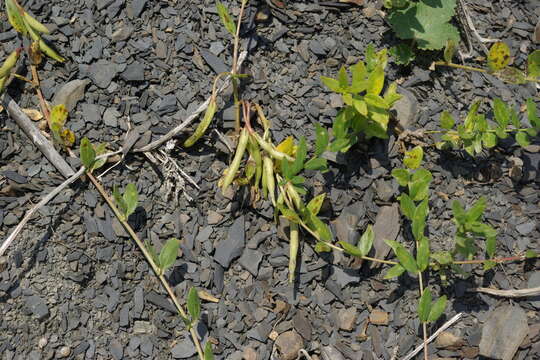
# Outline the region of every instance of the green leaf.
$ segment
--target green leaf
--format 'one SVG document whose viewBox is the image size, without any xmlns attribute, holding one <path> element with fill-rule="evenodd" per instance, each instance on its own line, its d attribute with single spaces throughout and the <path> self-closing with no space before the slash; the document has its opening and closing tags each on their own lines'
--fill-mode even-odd
<svg viewBox="0 0 540 360">
<path fill-rule="evenodd" d="M 427 322 L 430 314 L 432 298 L 429 288 L 425 288 L 427 289 L 424 289 L 423 293 L 419 301 L 418 308 L 418 315 L 421 322 Z"/>
<path fill-rule="evenodd" d="M 125 214 L 126 218 L 130 216 L 135 210 L 137 206 L 138 200 L 138 193 L 135 184 L 131 183 L 129 183 L 126 187 L 123 196 L 126 205 L 126 209 Z"/>
<path fill-rule="evenodd" d="M 359 248 L 344 241 L 339 241 L 338 243 L 343 247 L 344 251 L 348 254 L 356 257 L 360 257 L 364 256 L 362 252 Z"/>
<path fill-rule="evenodd" d="M 304 164 L 304 168 L 307 170 L 312 170 L 323 171 L 327 169 L 327 160 L 323 158 L 320 158 L 316 157 L 318 158 L 313 158 L 309 160 Z"/>
<path fill-rule="evenodd" d="M 365 57 L 367 72 L 369 73 L 373 71 L 377 65 L 378 64 L 374 46 L 371 42 L 367 47 L 365 51 Z"/>
<path fill-rule="evenodd" d="M 377 66 L 373 72 L 369 75 L 367 83 L 367 93 L 370 94 L 379 95 L 383 89 L 385 76 L 384 75 L 384 70 L 382 66 Z"/>
<path fill-rule="evenodd" d="M 447 299 L 445 295 L 443 295 L 443 296 L 437 299 L 431 307 L 427 321 L 432 322 L 437 321 L 444 311 L 446 307 Z"/>
<path fill-rule="evenodd" d="M 478 220 L 482 215 L 484 211 L 486 206 L 487 200 L 486 198 L 482 196 L 475 203 L 471 208 L 467 211 L 466 222 L 473 222 Z"/>
<path fill-rule="evenodd" d="M 525 147 L 530 145 L 530 143 L 529 136 L 523 131 L 519 131 L 515 134 L 515 139 L 516 141 L 521 147 Z"/>
<path fill-rule="evenodd" d="M 467 220 L 467 214 L 463 208 L 463 207 L 459 201 L 455 200 L 452 203 L 452 207 L 453 215 L 458 224 L 462 224 L 466 222 Z"/>
<path fill-rule="evenodd" d="M 403 215 L 407 218 L 411 220 L 413 219 L 416 208 L 415 204 L 412 200 L 406 193 L 402 193 L 400 196 L 400 208 Z"/>
<path fill-rule="evenodd" d="M 457 43 L 454 39 L 451 39 L 447 40 L 446 45 L 444 51 L 444 58 L 445 62 L 449 64 L 452 63 L 452 59 L 456 51 L 457 47 Z"/>
<path fill-rule="evenodd" d="M 361 92 L 365 90 L 367 85 L 366 80 L 367 71 L 364 62 L 360 61 L 354 65 L 350 68 L 352 75 L 352 83 L 349 89 L 350 93 L 356 94 Z"/>
<path fill-rule="evenodd" d="M 357 112 L 363 116 L 367 116 L 368 114 L 368 108 L 365 99 L 358 99 L 354 98 L 353 100 L 352 98 L 352 104 L 354 108 Z"/>
<path fill-rule="evenodd" d="M 423 159 L 423 150 L 421 146 L 417 146 L 410 151 L 406 151 L 404 160 L 403 162 L 406 167 L 412 170 L 417 169 L 420 165 Z"/>
<path fill-rule="evenodd" d="M 192 324 L 199 320 L 201 311 L 201 305 L 199 297 L 197 291 L 193 286 L 188 293 L 187 302 L 187 308 L 190 315 L 191 316 Z"/>
<path fill-rule="evenodd" d="M 412 230 L 415 240 L 419 240 L 423 237 L 425 225 L 427 214 L 429 210 L 428 199 L 426 198 L 416 207 L 412 221 Z"/>
<path fill-rule="evenodd" d="M 509 123 L 510 119 L 510 116 L 509 109 L 506 103 L 505 103 L 499 98 L 495 98 L 493 102 L 493 109 L 495 117 L 496 122 L 498 123 L 501 128 L 505 129 Z"/>
<path fill-rule="evenodd" d="M 81 141 L 80 150 L 80 155 L 81 161 L 83 165 L 87 170 L 91 169 L 94 163 L 96 155 L 95 151 L 93 147 L 88 138 L 84 137 Z"/>
<path fill-rule="evenodd" d="M 448 130 L 453 128 L 455 124 L 455 121 L 451 114 L 447 111 L 446 110 L 442 112 L 440 118 L 440 124 L 441 128 L 445 129 L 449 129 Z"/>
<path fill-rule="evenodd" d="M 330 241 L 332 237 L 330 230 L 327 224 L 325 223 L 316 216 L 306 209 L 308 213 L 304 213 L 303 215 L 310 229 L 314 232 L 319 236 L 319 240 L 324 241 Z"/>
<path fill-rule="evenodd" d="M 417 252 L 417 264 L 419 271 L 423 271 L 428 267 L 429 263 L 430 251 L 429 244 L 429 240 L 427 237 L 423 236 L 419 241 L 419 246 Z"/>
<path fill-rule="evenodd" d="M 220 1 L 216 1 L 216 6 L 219 16 L 227 31 L 234 37 L 236 33 L 236 29 L 235 24 L 227 9 Z"/>
<path fill-rule="evenodd" d="M 409 175 L 409 171 L 406 169 L 393 169 L 391 173 L 392 175 L 397 181 L 400 186 L 407 186 L 410 177 Z"/>
<path fill-rule="evenodd" d="M 448 251 L 440 251 L 431 254 L 431 258 L 432 258 L 437 262 L 442 265 L 447 265 L 453 262 L 453 258 L 450 252 Z"/>
<path fill-rule="evenodd" d="M 162 248 L 159 255 L 159 263 L 162 274 L 163 273 L 174 264 L 178 255 L 178 250 L 180 245 L 180 241 L 175 238 L 170 238 L 165 244 Z"/>
<path fill-rule="evenodd" d="M 126 218 L 127 206 L 127 205 L 124 199 L 121 194 L 119 189 L 117 185 L 113 185 L 113 199 L 114 197 L 116 203 L 119 208 L 120 212 L 121 212 L 123 217 Z"/>
<path fill-rule="evenodd" d="M 404 271 L 405 273 L 405 268 L 400 265 L 401 264 L 396 264 L 389 269 L 384 276 L 384 279 L 389 279 L 400 276 Z"/>
<path fill-rule="evenodd" d="M 327 149 L 329 141 L 329 136 L 327 130 L 320 125 L 319 123 L 315 123 L 315 133 L 316 137 L 315 146 L 315 156 L 320 156 Z"/>
<path fill-rule="evenodd" d="M 291 170 L 293 175 L 295 175 L 300 172 L 303 168 L 304 163 L 307 155 L 307 150 L 306 141 L 305 137 L 302 136 L 297 147 L 295 158 L 294 162 L 292 164 L 292 168 Z"/>
<path fill-rule="evenodd" d="M 305 180 L 306 179 L 302 176 L 300 176 L 296 175 L 298 176 L 293 176 L 290 180 L 293 185 L 300 185 L 304 184 Z"/>
<path fill-rule="evenodd" d="M 349 83 L 347 72 L 344 66 L 342 66 L 339 71 L 338 74 L 338 78 L 339 86 L 344 89 L 348 87 Z"/>
<path fill-rule="evenodd" d="M 486 132 L 482 134 L 482 142 L 486 148 L 492 148 L 496 146 L 497 144 L 497 135 L 493 133 L 489 132 Z"/>
<path fill-rule="evenodd" d="M 491 236 L 486 238 L 486 252 L 489 258 L 493 258 L 496 250 L 496 237 Z"/>
<path fill-rule="evenodd" d="M 455 12 L 456 0 L 423 0 L 418 2 L 410 2 L 407 7 L 390 12 L 387 18 L 389 22 L 399 38 L 404 39 L 412 39 L 416 40 L 418 48 L 425 50 L 437 50 L 445 47 L 447 41 L 452 40 L 459 44 L 460 38 L 459 33 L 455 27 L 449 23 Z"/>
<path fill-rule="evenodd" d="M 351 140 L 348 138 L 339 138 L 337 139 L 336 139 L 330 144 L 329 149 L 330 151 L 335 152 L 342 151 L 347 148 L 351 146 Z"/>
<path fill-rule="evenodd" d="M 420 201 L 428 197 L 429 193 L 429 185 L 432 178 L 432 174 L 428 170 L 421 168 L 412 175 L 411 180 L 408 184 L 409 190 L 409 195 L 413 201 Z"/>
<path fill-rule="evenodd" d="M 385 240 L 386 243 L 392 248 L 398 259 L 400 264 L 409 272 L 414 274 L 418 273 L 418 270 L 415 259 L 413 257 L 401 244 L 393 240 Z"/>
<path fill-rule="evenodd" d="M 523 71 L 520 70 L 514 67 L 508 66 L 506 67 L 493 73 L 493 75 L 497 76 L 497 77 L 506 82 L 514 84 L 525 84 L 527 81 L 526 77 Z"/>
<path fill-rule="evenodd" d="M 278 205 L 278 207 L 283 216 L 288 220 L 295 223 L 299 223 L 302 221 L 301 220 L 298 214 L 294 211 L 282 205 Z"/>
<path fill-rule="evenodd" d="M 363 256 L 367 256 L 371 249 L 373 245 L 375 235 L 373 229 L 371 225 L 368 225 L 365 231 L 362 235 L 359 241 L 358 247 L 360 251 Z"/>
<path fill-rule="evenodd" d="M 528 57 L 528 68 L 527 66 L 529 76 L 535 78 L 540 76 L 540 50 L 534 50 Z"/>
<path fill-rule="evenodd" d="M 531 250 L 527 250 L 525 253 L 525 257 L 528 259 L 530 259 L 538 257 L 538 255 L 535 251 Z"/>
<path fill-rule="evenodd" d="M 503 42 L 498 42 L 493 44 L 489 51 L 488 58 L 488 64 L 489 68 L 493 71 L 498 71 L 504 68 L 509 64 L 510 60 L 510 50 L 507 44 Z"/>
<path fill-rule="evenodd" d="M 536 104 L 535 103 L 533 99 L 529 98 L 526 103 L 528 120 L 535 130 L 540 131 L 540 118 L 538 117 Z"/>
<path fill-rule="evenodd" d="M 315 246 L 315 250 L 317 253 L 324 252 L 330 252 L 331 250 L 331 248 L 327 243 L 320 241 L 318 242 L 317 242 Z"/>
<path fill-rule="evenodd" d="M 407 44 L 407 43 L 403 42 L 399 44 L 390 48 L 389 53 L 393 57 L 396 64 L 401 65 L 407 65 L 411 63 L 415 58 L 415 54 L 412 48 Z"/>
<path fill-rule="evenodd" d="M 326 194 L 322 193 L 310 200 L 310 201 L 307 205 L 308 210 L 314 215 L 318 214 L 323 203 L 325 199 Z"/>
<path fill-rule="evenodd" d="M 338 93 L 345 93 L 345 89 L 341 88 L 339 81 L 328 77 L 321 76 L 321 80 L 325 86 L 329 88 L 332 91 Z"/>
<path fill-rule="evenodd" d="M 214 355 L 212 350 L 212 346 L 210 342 L 208 341 L 207 340 L 204 350 L 204 360 L 214 360 Z"/>
</svg>

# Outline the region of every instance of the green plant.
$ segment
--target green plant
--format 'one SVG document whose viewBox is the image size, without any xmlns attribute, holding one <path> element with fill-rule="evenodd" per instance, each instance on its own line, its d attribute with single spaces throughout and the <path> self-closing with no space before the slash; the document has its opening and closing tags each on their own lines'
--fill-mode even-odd
<svg viewBox="0 0 540 360">
<path fill-rule="evenodd" d="M 12 69 L 15 67 L 19 57 L 22 50 L 21 48 L 13 51 L 6 59 L 0 68 L 0 95 L 3 91 L 5 86 L 11 75 Z"/>
<path fill-rule="evenodd" d="M 391 53 L 395 57 L 398 64 L 408 64 L 415 58 L 414 49 L 417 48 L 421 50 L 439 50 L 443 48 L 448 41 L 459 42 L 459 33 L 456 27 L 449 23 L 455 14 L 456 0 L 421 0 L 417 1 L 407 0 L 385 0 L 384 4 L 388 11 L 387 19 L 398 38 L 409 41 L 409 43 L 404 43 L 392 48 Z"/>
<path fill-rule="evenodd" d="M 438 66 L 443 66 L 478 72 L 487 73 L 497 77 L 503 81 L 515 84 L 523 84 L 527 82 L 540 82 L 540 50 L 536 50 L 529 54 L 527 60 L 527 70 L 521 70 L 513 66 L 509 66 L 511 59 L 511 54 L 509 46 L 503 42 L 498 42 L 493 44 L 489 51 L 487 59 L 487 68 L 482 68 L 464 65 L 454 64 L 452 61 L 456 46 L 454 40 L 448 40 L 444 53 L 444 61 L 438 61 L 434 62 L 432 68 L 434 69 Z"/>
<path fill-rule="evenodd" d="M 122 215 L 122 219 L 124 220 L 128 219 L 131 214 L 135 211 L 137 205 L 138 199 L 138 193 L 135 184 L 129 182 L 124 191 L 121 195 L 119 188 L 114 184 L 113 191 L 113 196 L 115 200 L 117 205 L 120 209 Z"/>
<path fill-rule="evenodd" d="M 173 265 L 177 258 L 178 252 L 180 245 L 180 241 L 175 238 L 170 238 L 165 244 L 158 255 L 155 249 L 151 243 L 147 240 L 145 240 L 145 245 L 153 260 L 159 270 L 158 275 L 162 275 Z"/>
<path fill-rule="evenodd" d="M 499 139 L 506 139 L 509 135 L 514 134 L 516 142 L 523 147 L 530 145 L 530 138 L 538 135 L 540 128 L 540 118 L 538 117 L 536 105 L 532 99 L 528 99 L 526 105 L 528 120 L 531 126 L 530 128 L 523 128 L 520 123 L 518 113 L 513 107 L 509 106 L 497 97 L 493 102 L 493 109 L 495 125 L 491 125 L 483 114 L 477 113 L 482 101 L 476 101 L 471 107 L 463 123 L 464 124 L 457 124 L 454 118 L 446 111 L 441 114 L 440 121 L 441 128 L 446 129 L 442 132 L 441 141 L 435 144 L 440 149 L 451 148 L 464 149 L 469 155 L 473 156 L 482 152 L 484 148 L 492 148 L 496 146 Z M 439 133 L 439 131 L 429 131 L 428 133 Z"/>
<path fill-rule="evenodd" d="M 333 139 L 329 146 L 329 150 L 345 152 L 358 141 L 361 133 L 365 134 L 367 138 L 375 137 L 382 138 L 387 138 L 387 131 L 390 114 L 389 110 L 394 103 L 402 97 L 397 92 L 397 83 L 390 84 L 382 97 L 385 77 L 384 71 L 386 67 L 388 58 L 386 49 L 376 52 L 372 45 L 368 45 L 365 56 L 365 64 L 362 60 L 349 68 L 352 77 L 350 81 L 345 67 L 341 68 L 336 79 L 325 77 L 321 77 L 322 82 L 331 90 L 342 95 L 343 101 L 346 106 L 340 110 L 333 124 Z"/>
</svg>

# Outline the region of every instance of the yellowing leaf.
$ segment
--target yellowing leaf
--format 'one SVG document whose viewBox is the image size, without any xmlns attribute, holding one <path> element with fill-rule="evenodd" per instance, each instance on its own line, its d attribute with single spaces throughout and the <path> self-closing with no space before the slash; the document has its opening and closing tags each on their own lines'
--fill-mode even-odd
<svg viewBox="0 0 540 360">
<path fill-rule="evenodd" d="M 8 17 L 10 23 L 16 31 L 24 35 L 28 34 L 27 33 L 27 29 L 22 16 L 19 8 L 14 0 L 5 0 L 5 6 Z"/>
<path fill-rule="evenodd" d="M 75 141 L 75 136 L 73 132 L 71 130 L 67 129 L 63 129 L 62 133 L 61 131 L 61 136 L 63 143 L 67 148 L 71 148 L 73 145 Z"/>
<path fill-rule="evenodd" d="M 280 152 L 287 154 L 292 156 L 294 153 L 294 140 L 292 136 L 289 136 L 278 145 L 276 149 Z"/>
<path fill-rule="evenodd" d="M 68 115 L 68 112 L 64 104 L 60 104 L 58 105 L 57 105 L 52 108 L 50 116 L 52 125 L 53 124 L 57 124 L 61 126 L 63 126 L 64 125 Z"/>
<path fill-rule="evenodd" d="M 497 71 L 503 69 L 509 64 L 510 60 L 510 50 L 508 46 L 503 42 L 496 42 L 491 48 L 488 55 L 488 64 L 489 68 L 493 71 Z"/>
</svg>

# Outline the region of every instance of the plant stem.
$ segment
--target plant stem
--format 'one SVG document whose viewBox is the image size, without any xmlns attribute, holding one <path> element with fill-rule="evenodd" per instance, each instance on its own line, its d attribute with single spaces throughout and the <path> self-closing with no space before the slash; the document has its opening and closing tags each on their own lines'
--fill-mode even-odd
<svg viewBox="0 0 540 360">
<path fill-rule="evenodd" d="M 443 61 L 437 61 L 433 63 L 436 66 L 444 66 L 462 69 L 465 70 L 485 73 L 489 72 L 486 69 L 473 67 L 465 65 L 461 65 L 452 63 L 448 63 Z"/>
<path fill-rule="evenodd" d="M 236 119 L 235 127 L 237 132 L 241 131 L 240 130 L 240 111 L 238 86 L 238 82 L 235 76 L 238 70 L 237 67 L 238 60 L 239 42 L 240 31 L 242 22 L 242 19 L 247 0 L 242 0 L 242 2 L 238 18 L 236 33 L 234 39 L 233 55 L 233 59 L 231 75 L 231 79 L 233 87 L 233 96 L 235 105 Z"/>
<path fill-rule="evenodd" d="M 396 265 L 399 263 L 394 261 L 379 259 L 366 256 L 364 256 L 360 257 L 365 260 L 392 265 Z M 329 247 L 341 252 L 344 252 L 344 249 L 340 247 L 330 243 L 326 242 L 324 242 L 325 244 L 329 246 Z M 302 223 L 300 224 L 307 229 L 316 239 L 320 241 L 317 236 L 317 235 L 312 232 L 309 228 Z"/>
<path fill-rule="evenodd" d="M 40 88 L 40 82 L 39 77 L 37 71 L 36 65 L 32 64 L 31 66 L 32 78 L 32 83 L 36 90 L 37 95 L 39 99 L 41 109 L 44 116 L 45 117 L 48 124 L 50 130 L 52 131 L 52 124 L 51 122 L 49 110 L 47 105 Z"/>
<path fill-rule="evenodd" d="M 289 283 L 294 282 L 297 260 L 297 256 L 299 244 L 299 228 L 297 223 L 290 222 L 290 247 L 289 256 L 290 256 L 289 263 Z"/>
<path fill-rule="evenodd" d="M 461 261 L 453 261 L 452 264 L 482 264 L 487 261 L 492 261 L 496 263 L 510 262 L 515 261 L 519 261 L 526 260 L 526 258 L 523 254 L 519 256 L 507 257 L 502 258 L 486 259 L 463 260 Z"/>
<path fill-rule="evenodd" d="M 458 135 L 457 131 L 453 130 L 425 130 L 421 132 L 424 134 L 433 134 L 448 133 L 452 132 Z M 503 130 L 505 133 L 520 132 L 527 131 L 530 129 L 526 128 L 521 128 L 517 129 L 505 129 Z M 492 129 L 488 129 L 484 132 L 496 133 L 496 130 Z"/>
<path fill-rule="evenodd" d="M 427 323 L 423 321 L 422 324 L 423 336 L 424 354 L 424 358 L 425 360 L 429 360 L 428 352 L 427 333 Z M 423 274 L 421 271 L 419 274 L 420 295 L 420 297 L 422 297 L 424 292 L 423 281 Z M 417 249 L 418 247 L 418 240 L 417 242 Z"/>
<path fill-rule="evenodd" d="M 155 274 L 157 275 L 162 285 L 165 289 L 180 314 L 184 318 L 188 318 L 182 306 L 177 299 L 173 289 L 172 289 L 164 275 L 160 273 L 159 267 L 155 263 L 143 243 L 116 206 L 101 184 L 91 173 L 87 173 L 87 175 L 91 181 L 105 200 L 116 216 L 142 252 L 146 260 L 150 265 Z M 200 359 L 204 360 L 204 356 L 203 351 L 194 328 L 192 326 L 189 331 L 198 353 Z"/>
</svg>

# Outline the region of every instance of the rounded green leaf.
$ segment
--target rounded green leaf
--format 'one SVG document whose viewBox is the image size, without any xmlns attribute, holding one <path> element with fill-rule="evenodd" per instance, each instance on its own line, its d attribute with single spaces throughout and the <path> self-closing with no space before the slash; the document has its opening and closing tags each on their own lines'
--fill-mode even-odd
<svg viewBox="0 0 540 360">
<path fill-rule="evenodd" d="M 398 259 L 401 266 L 411 273 L 416 274 L 418 273 L 418 268 L 415 260 L 411 254 L 399 243 L 395 241 L 391 240 L 385 240 L 386 243 L 392 248 Z"/>
<path fill-rule="evenodd" d="M 510 49 L 506 43 L 502 42 L 498 42 L 493 44 L 489 51 L 488 58 L 488 65 L 492 71 L 496 71 L 500 70 L 504 68 L 509 64 L 510 60 Z"/>
<path fill-rule="evenodd" d="M 400 209 L 403 215 L 409 219 L 412 220 L 413 216 L 414 218 L 414 213 L 416 209 L 416 207 L 414 203 L 410 197 L 405 193 L 402 193 L 399 198 L 400 202 Z"/>
<path fill-rule="evenodd" d="M 392 175 L 397 181 L 400 186 L 407 186 L 410 177 L 409 175 L 409 171 L 406 169 L 393 169 L 391 173 Z"/>
<path fill-rule="evenodd" d="M 92 166 L 95 160 L 96 155 L 93 147 L 88 138 L 84 137 L 81 141 L 80 150 L 80 156 L 82 164 L 84 165 L 87 170 L 91 169 Z"/>
<path fill-rule="evenodd" d="M 138 193 L 135 184 L 131 183 L 129 183 L 126 187 L 123 196 L 126 206 L 126 212 L 125 214 L 126 218 L 130 216 L 135 210 L 137 206 L 138 200 Z"/>
<path fill-rule="evenodd" d="M 399 277 L 404 271 L 405 273 L 405 268 L 400 265 L 401 264 L 396 264 L 388 270 L 384 276 L 384 279 L 390 279 L 395 277 Z"/>
<path fill-rule="evenodd" d="M 441 128 L 445 129 L 449 129 L 448 130 L 453 128 L 455 124 L 455 120 L 451 114 L 447 111 L 446 110 L 442 112 L 440 118 L 440 124 Z"/>
<path fill-rule="evenodd" d="M 539 77 L 540 75 L 540 50 L 534 50 L 528 57 L 528 75 L 531 77 Z"/>
<path fill-rule="evenodd" d="M 365 231 L 362 235 L 359 242 L 358 247 L 359 248 L 362 255 L 363 256 L 367 256 L 371 249 L 373 245 L 375 235 L 373 229 L 371 225 L 368 225 Z"/>
<path fill-rule="evenodd" d="M 420 165 L 423 159 L 423 150 L 421 146 L 416 146 L 416 147 L 409 151 L 405 152 L 405 157 L 403 162 L 406 167 L 412 170 L 417 169 Z"/>
</svg>

